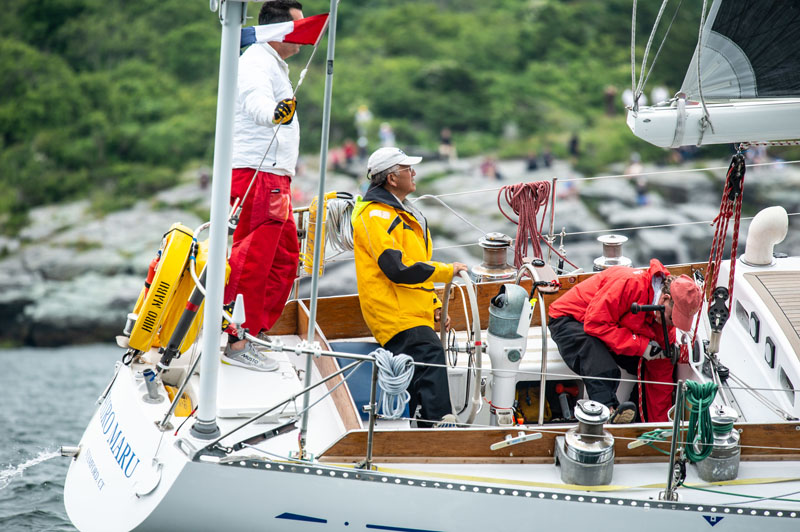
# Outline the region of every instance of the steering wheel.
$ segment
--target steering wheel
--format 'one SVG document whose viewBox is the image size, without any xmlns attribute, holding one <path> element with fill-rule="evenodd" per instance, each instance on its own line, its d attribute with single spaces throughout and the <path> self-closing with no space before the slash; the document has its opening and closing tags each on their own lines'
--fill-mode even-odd
<svg viewBox="0 0 800 532">
<path fill-rule="evenodd" d="M 480 392 L 483 346 L 481 335 L 480 317 L 477 302 L 477 298 L 474 284 L 465 270 L 458 273 L 465 281 L 472 314 L 472 321 L 474 344 L 474 359 L 475 363 L 474 374 L 474 381 L 472 384 L 472 397 L 466 414 L 467 416 L 465 423 L 469 424 L 473 422 L 482 405 Z M 444 350 L 448 351 L 447 333 L 443 324 L 446 322 L 452 281 L 446 284 L 444 288 L 440 337 Z"/>
</svg>

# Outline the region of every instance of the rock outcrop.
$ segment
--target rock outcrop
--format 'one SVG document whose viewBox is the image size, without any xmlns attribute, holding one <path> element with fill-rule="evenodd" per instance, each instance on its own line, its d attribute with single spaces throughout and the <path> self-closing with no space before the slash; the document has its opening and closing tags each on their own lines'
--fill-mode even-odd
<svg viewBox="0 0 800 532">
<path fill-rule="evenodd" d="M 14 238 L 0 237 L 0 342 L 44 346 L 111 340 L 120 332 L 140 290 L 150 261 L 158 249 L 163 234 L 175 222 L 197 228 L 208 211 L 208 190 L 190 181 L 137 204 L 133 208 L 103 216 L 96 215 L 85 201 L 33 209 L 29 225 Z M 417 196 L 433 194 L 439 199 L 423 198 L 416 203 L 429 220 L 435 243 L 434 259 L 446 262 L 459 261 L 474 267 L 482 260 L 477 241 L 486 232 L 502 232 L 514 238 L 517 227 L 497 210 L 497 194 L 502 185 L 559 178 L 553 232 L 565 232 L 563 243 L 569 261 L 589 272 L 601 249 L 596 237 L 610 230 L 630 237 L 623 251 L 637 265 L 644 265 L 654 256 L 667 263 L 706 261 L 713 234 L 708 222 L 717 215 L 725 170 L 702 172 L 686 167 L 685 172 L 648 176 L 648 204 L 637 205 L 637 193 L 630 178 L 588 179 L 574 172 L 565 162 L 555 160 L 552 167 L 527 172 L 523 161 L 500 161 L 497 166 L 503 181 L 489 180 L 480 173 L 480 159 L 471 159 L 449 165 L 440 161 L 419 164 Z M 761 167 L 748 170 L 745 191 L 748 212 L 775 203 L 795 213 L 800 205 L 800 170 L 788 164 L 784 167 Z M 356 292 L 352 253 L 342 253 L 327 264 L 318 290 L 322 296 Z M 306 205 L 317 192 L 316 174 L 295 177 L 294 205 Z M 366 183 L 341 174 L 329 175 L 326 189 L 363 193 Z M 800 232 L 790 230 L 789 236 L 776 250 L 792 254 L 800 253 Z M 299 294 L 307 298 L 311 278 L 301 279 Z M 748 223 L 744 221 L 740 241 L 743 247 Z M 542 232 L 549 233 L 550 211 Z M 514 215 L 505 203 L 503 208 L 513 219 Z M 660 170 L 654 167 L 645 167 L 647 173 Z M 558 249 L 562 238 L 557 238 L 554 245 Z M 630 229 L 648 225 L 651 229 Z"/>
</svg>

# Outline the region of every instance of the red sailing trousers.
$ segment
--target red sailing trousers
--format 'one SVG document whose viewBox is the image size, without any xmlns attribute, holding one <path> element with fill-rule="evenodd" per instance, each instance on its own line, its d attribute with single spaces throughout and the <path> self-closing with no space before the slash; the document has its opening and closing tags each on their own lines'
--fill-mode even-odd
<svg viewBox="0 0 800 532">
<path fill-rule="evenodd" d="M 224 295 L 225 302 L 232 302 L 240 292 L 244 299 L 246 319 L 244 325 L 254 336 L 262 330 L 269 330 L 280 317 L 297 273 L 299 249 L 296 227 L 292 213 L 290 177 L 263 172 L 259 172 L 245 200 L 237 228 L 233 236 L 233 245 L 230 260 L 231 273 Z M 256 170 L 245 168 L 235 168 L 232 173 L 231 204 L 244 195 Z"/>
</svg>

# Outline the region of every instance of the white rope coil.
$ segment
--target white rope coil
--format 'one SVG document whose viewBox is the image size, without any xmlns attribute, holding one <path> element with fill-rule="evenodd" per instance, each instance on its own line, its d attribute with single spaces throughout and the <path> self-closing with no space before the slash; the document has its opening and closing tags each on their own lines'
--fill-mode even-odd
<svg viewBox="0 0 800 532">
<path fill-rule="evenodd" d="M 392 419 L 399 419 L 402 415 L 406 405 L 410 399 L 410 395 L 407 389 L 412 379 L 414 372 L 414 363 L 412 358 L 405 354 L 394 355 L 386 349 L 378 348 L 370 354 L 375 357 L 378 370 L 378 383 L 381 387 L 380 410 L 385 418 Z"/>
<path fill-rule="evenodd" d="M 354 249 L 353 238 L 353 231 L 351 217 L 355 202 L 351 199 L 334 198 L 327 201 L 328 214 L 326 223 L 326 227 L 328 243 L 335 249 L 340 252 L 351 251 Z"/>
</svg>

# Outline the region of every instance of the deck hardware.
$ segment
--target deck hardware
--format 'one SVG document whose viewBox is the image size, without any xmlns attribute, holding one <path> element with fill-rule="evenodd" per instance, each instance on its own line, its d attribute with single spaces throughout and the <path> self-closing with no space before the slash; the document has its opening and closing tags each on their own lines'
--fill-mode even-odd
<svg viewBox="0 0 800 532">
<path fill-rule="evenodd" d="M 542 434 L 538 432 L 527 433 L 520 431 L 516 437 L 510 435 L 506 435 L 505 439 L 490 445 L 490 450 L 497 450 L 506 447 L 515 445 L 529 441 L 537 440 L 542 438 Z"/>
<path fill-rule="evenodd" d="M 659 500 L 674 501 L 678 501 L 678 496 L 674 489 L 676 458 L 678 438 L 674 436 L 671 441 L 669 460 L 669 470 L 666 487 L 665 491 L 659 493 Z M 673 435 L 679 434 L 680 425 L 682 420 L 684 405 L 685 381 L 679 380 L 677 384 L 676 399 L 674 411 L 673 430 L 672 428 Z"/>
</svg>

